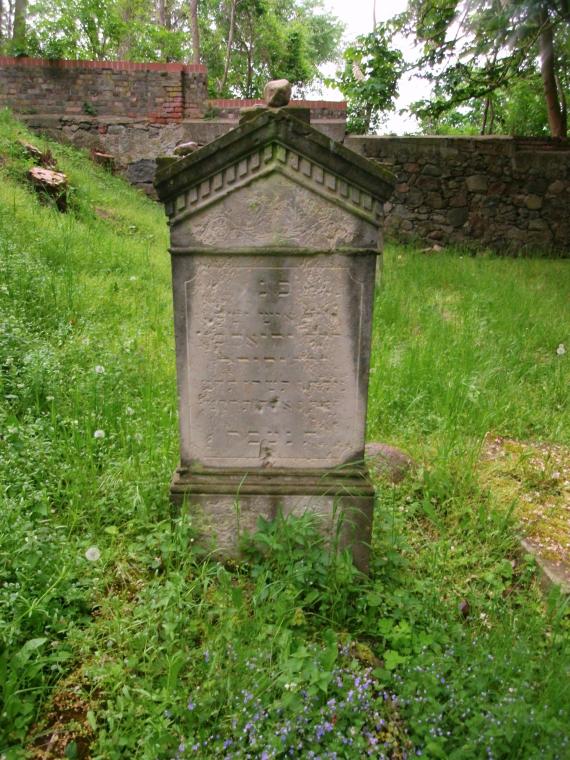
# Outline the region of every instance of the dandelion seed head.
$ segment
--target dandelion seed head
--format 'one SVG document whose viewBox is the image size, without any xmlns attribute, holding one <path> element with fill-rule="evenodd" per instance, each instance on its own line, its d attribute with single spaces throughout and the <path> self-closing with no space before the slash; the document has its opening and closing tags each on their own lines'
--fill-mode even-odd
<svg viewBox="0 0 570 760">
<path fill-rule="evenodd" d="M 101 553 L 97 546 L 91 546 L 86 550 L 85 554 L 85 558 L 89 561 L 97 561 L 101 558 Z"/>
</svg>

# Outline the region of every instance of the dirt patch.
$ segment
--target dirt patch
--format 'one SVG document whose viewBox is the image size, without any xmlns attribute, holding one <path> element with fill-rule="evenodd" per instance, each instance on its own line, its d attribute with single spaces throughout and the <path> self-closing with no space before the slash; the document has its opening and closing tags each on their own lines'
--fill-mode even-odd
<svg viewBox="0 0 570 760">
<path fill-rule="evenodd" d="M 570 448 L 558 444 L 519 441 L 494 435 L 487 435 L 483 445 L 480 470 L 483 484 L 490 489 L 497 501 L 507 509 L 511 509 L 522 528 L 524 549 L 532 552 L 552 570 L 559 568 L 560 582 L 565 586 L 565 578 L 570 579 Z"/>
<path fill-rule="evenodd" d="M 34 737 L 28 749 L 29 755 L 34 760 L 53 760 L 67 757 L 79 760 L 90 760 L 90 747 L 94 737 L 94 727 L 93 700 L 88 698 L 82 685 L 73 675 L 61 685 L 52 698 L 48 714 L 40 724 L 34 726 L 31 733 Z"/>
</svg>

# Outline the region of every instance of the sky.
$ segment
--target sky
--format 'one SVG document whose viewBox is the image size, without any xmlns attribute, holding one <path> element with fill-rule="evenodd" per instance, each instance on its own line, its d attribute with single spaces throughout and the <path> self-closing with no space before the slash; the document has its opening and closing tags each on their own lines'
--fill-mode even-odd
<svg viewBox="0 0 570 760">
<path fill-rule="evenodd" d="M 345 38 L 348 42 L 359 35 L 368 33 L 373 30 L 373 0 L 324 0 L 325 8 L 344 22 L 346 26 Z M 400 81 L 398 100 L 395 113 L 390 115 L 387 121 L 380 129 L 380 134 L 395 133 L 400 134 L 417 131 L 417 121 L 412 117 L 398 115 L 397 111 L 405 107 L 411 102 L 418 99 L 427 94 L 425 82 L 418 79 L 404 78 Z M 378 22 L 385 21 L 406 9 L 407 0 L 376 0 L 376 18 Z M 400 39 L 398 45 L 404 54 L 411 58 L 413 46 L 404 39 Z M 339 92 L 333 89 L 326 89 L 323 93 L 324 98 L 337 100 L 342 98 Z M 334 76 L 336 66 L 331 66 L 326 71 L 326 76 Z"/>
</svg>

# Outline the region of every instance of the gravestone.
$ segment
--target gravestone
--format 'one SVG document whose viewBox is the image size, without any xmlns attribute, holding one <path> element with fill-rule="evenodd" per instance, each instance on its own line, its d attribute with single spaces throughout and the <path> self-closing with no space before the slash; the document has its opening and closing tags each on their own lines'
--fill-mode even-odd
<svg viewBox="0 0 570 760">
<path fill-rule="evenodd" d="M 160 162 L 155 185 L 169 218 L 173 281 L 181 456 L 170 490 L 175 503 L 187 503 L 203 536 L 210 538 L 221 554 L 236 555 L 240 532 L 254 530 L 259 516 L 272 520 L 279 512 L 299 514 L 309 510 L 321 516 L 323 531 L 351 548 L 357 566 L 366 569 L 374 496 L 364 461 L 364 444 L 375 271 L 381 247 L 383 204 L 392 191 L 392 175 L 310 127 L 308 110 L 286 107 L 256 109 L 243 114 L 239 127 L 185 157 Z"/>
</svg>

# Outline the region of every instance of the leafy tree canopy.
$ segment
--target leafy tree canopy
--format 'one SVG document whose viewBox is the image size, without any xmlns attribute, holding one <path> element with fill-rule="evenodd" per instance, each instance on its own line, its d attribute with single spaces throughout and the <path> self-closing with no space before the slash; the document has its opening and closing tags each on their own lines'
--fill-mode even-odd
<svg viewBox="0 0 570 760">
<path fill-rule="evenodd" d="M 0 18 L 0 51 L 54 58 L 114 59 L 160 61 L 187 61 L 198 57 L 209 69 L 210 95 L 215 96 L 258 97 L 268 79 L 286 77 L 301 90 L 321 80 L 319 66 L 336 58 L 343 26 L 339 20 L 326 13 L 320 1 L 298 0 L 198 0 L 198 13 L 199 51 L 192 51 L 192 17 L 189 0 L 36 0 L 27 8 L 25 34 L 17 40 L 9 33 L 10 19 L 5 19 L 6 32 L 3 37 Z"/>
<path fill-rule="evenodd" d="M 567 132 L 566 95 L 570 85 L 569 72 L 570 55 L 569 34 L 570 16 L 568 0 L 410 0 L 406 13 L 394 20 L 395 28 L 414 37 L 422 47 L 422 53 L 416 67 L 433 86 L 433 96 L 414 103 L 412 110 L 424 125 L 445 123 L 452 115 L 474 115 L 479 106 L 481 110 L 481 132 L 489 131 L 489 126 L 517 129 L 523 126 L 529 129 L 529 122 L 513 119 L 517 95 L 528 103 L 531 93 L 537 93 L 537 75 L 541 76 L 547 122 L 553 135 L 562 137 Z M 543 132 L 544 122 L 539 126 L 534 122 L 533 131 Z"/>
<path fill-rule="evenodd" d="M 377 25 L 374 32 L 359 37 L 344 50 L 344 68 L 337 73 L 337 79 L 330 83 L 339 88 L 348 103 L 348 131 L 354 134 L 364 134 L 377 129 L 388 111 L 393 110 L 398 92 L 397 88 L 403 65 L 403 57 L 400 51 L 391 46 L 389 38 L 389 29 L 384 25 Z"/>
</svg>

